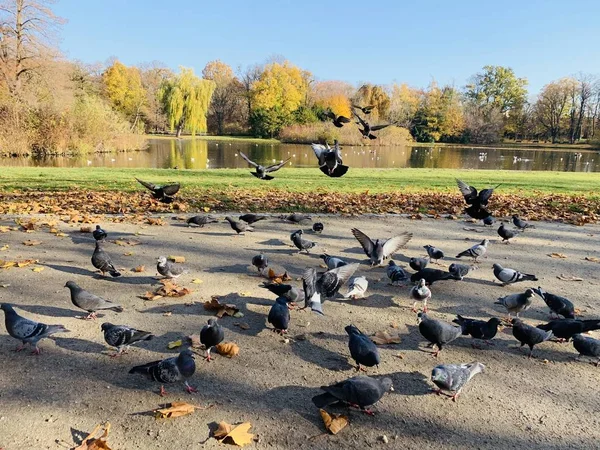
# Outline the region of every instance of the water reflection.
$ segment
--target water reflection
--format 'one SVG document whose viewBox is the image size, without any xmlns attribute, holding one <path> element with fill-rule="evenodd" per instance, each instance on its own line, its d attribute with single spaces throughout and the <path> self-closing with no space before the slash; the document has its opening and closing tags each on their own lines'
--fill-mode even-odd
<svg viewBox="0 0 600 450">
<path fill-rule="evenodd" d="M 316 161 L 310 145 L 282 144 L 266 144 L 188 139 L 150 139 L 148 149 L 141 151 L 86 155 L 77 157 L 37 157 L 0 159 L 0 165 L 17 166 L 81 167 L 94 166 L 136 168 L 140 167 L 194 169 L 217 168 L 247 168 L 247 163 L 238 155 L 241 150 L 253 160 L 263 164 L 271 164 L 290 157 L 292 165 L 298 167 L 315 167 Z M 393 147 L 359 147 L 343 146 L 342 151 L 345 163 L 351 167 L 384 168 L 402 168 L 406 167 L 423 168 L 488 169 L 591 172 L 600 171 L 599 154 L 593 151 L 569 151 L 547 148 L 525 149 L 490 148 L 426 147 L 399 146 Z"/>
</svg>

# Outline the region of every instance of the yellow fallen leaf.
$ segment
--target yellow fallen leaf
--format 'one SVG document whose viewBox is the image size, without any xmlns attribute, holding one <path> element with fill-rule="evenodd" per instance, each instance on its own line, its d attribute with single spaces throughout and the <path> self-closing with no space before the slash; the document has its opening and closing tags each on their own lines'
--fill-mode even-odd
<svg viewBox="0 0 600 450">
<path fill-rule="evenodd" d="M 67 237 L 69 236 L 65 233 L 61 232 L 58 232 L 54 234 L 58 237 Z"/>
<path fill-rule="evenodd" d="M 587 261 L 599 263 L 597 262 L 600 262 L 600 258 L 594 257 L 585 257 L 584 259 Z"/>
<path fill-rule="evenodd" d="M 583 278 L 571 276 L 572 277 L 567 277 L 563 274 L 559 275 L 561 276 L 557 276 L 558 279 L 564 281 L 584 281 Z"/>
<path fill-rule="evenodd" d="M 547 255 L 550 256 L 548 257 L 555 258 L 566 259 L 567 257 L 567 256 L 561 253 L 554 252 Z"/>
<path fill-rule="evenodd" d="M 112 241 L 116 244 L 120 246 L 133 246 L 140 245 L 141 243 L 141 241 L 134 240 L 130 239 L 126 240 L 121 240 L 117 239 L 117 240 Z"/>
<path fill-rule="evenodd" d="M 203 281 L 199 279 L 194 279 L 190 282 L 194 284 L 199 284 L 203 283 Z"/>
<path fill-rule="evenodd" d="M 392 335 L 385 331 L 378 331 L 371 339 L 375 344 L 380 345 L 397 344 L 401 342 L 401 340 L 398 334 Z"/>
<path fill-rule="evenodd" d="M 155 418 L 171 418 L 178 417 L 186 415 L 193 413 L 196 408 L 200 408 L 185 402 L 173 402 L 166 408 L 154 410 Z"/>
<path fill-rule="evenodd" d="M 207 213 L 211 210 L 210 207 L 206 207 L 206 206 L 203 208 L 204 212 L 208 212 Z"/>
<path fill-rule="evenodd" d="M 126 256 L 132 256 L 134 253 L 130 251 L 131 252 L 127 252 L 122 255 Z"/>
<path fill-rule="evenodd" d="M 42 267 L 36 267 L 32 269 L 33 272 L 37 272 L 37 273 L 41 272 L 46 268 Z"/>
<path fill-rule="evenodd" d="M 168 259 L 173 262 L 178 263 L 184 263 L 185 261 L 185 257 L 181 256 L 169 256 Z"/>
<path fill-rule="evenodd" d="M 250 329 L 250 325 L 248 323 L 242 322 L 240 323 L 234 323 L 234 326 L 238 326 L 240 329 L 244 330 L 248 330 Z"/>
<path fill-rule="evenodd" d="M 9 231 L 11 231 L 11 227 L 7 226 L 0 226 L 0 233 L 5 233 Z"/>
<path fill-rule="evenodd" d="M 218 428 L 214 433 L 214 437 L 224 443 L 231 443 L 238 446 L 243 446 L 252 443 L 254 436 L 248 432 L 252 425 L 248 422 L 245 422 L 235 427 L 225 422 L 220 422 Z"/>
<path fill-rule="evenodd" d="M 88 226 L 81 226 L 80 228 L 80 232 L 83 233 L 92 233 L 92 227 Z"/>
<path fill-rule="evenodd" d="M 33 240 L 28 240 L 23 242 L 23 245 L 28 246 L 34 246 L 42 244 L 42 242 L 41 241 Z"/>
<path fill-rule="evenodd" d="M 110 431 L 111 426 L 109 422 L 106 422 L 103 427 L 101 424 L 97 425 L 91 433 L 84 439 L 80 445 L 72 450 L 111 450 L 106 441 Z M 101 436 L 97 438 L 93 437 L 103 428 L 105 428 Z"/>
<path fill-rule="evenodd" d="M 170 349 L 173 349 L 179 347 L 183 345 L 183 341 L 181 340 L 176 340 L 178 341 L 173 341 L 168 343 L 167 347 Z"/>
<path fill-rule="evenodd" d="M 8 246 L 10 245 L 7 244 L 3 245 L 1 248 L 0 246 L 0 251 L 4 251 L 8 249 L 10 247 Z"/>
<path fill-rule="evenodd" d="M 339 415 L 335 414 L 331 415 L 323 409 L 320 409 L 320 414 L 323 421 L 326 429 L 330 432 L 335 435 L 349 424 L 347 416 Z"/>
<path fill-rule="evenodd" d="M 239 347 L 237 344 L 230 342 L 225 342 L 219 344 L 215 347 L 217 352 L 221 355 L 226 357 L 231 358 L 238 355 L 239 353 Z"/>
</svg>

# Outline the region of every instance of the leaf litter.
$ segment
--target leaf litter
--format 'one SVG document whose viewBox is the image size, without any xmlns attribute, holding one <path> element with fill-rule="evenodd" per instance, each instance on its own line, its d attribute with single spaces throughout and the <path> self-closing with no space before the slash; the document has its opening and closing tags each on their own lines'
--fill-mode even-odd
<svg viewBox="0 0 600 450">
<path fill-rule="evenodd" d="M 214 431 L 213 436 L 222 443 L 226 443 L 236 445 L 241 447 L 253 442 L 254 435 L 249 433 L 250 428 L 252 427 L 251 423 L 247 422 L 235 426 L 223 421 L 219 423 L 217 430 Z"/>
</svg>

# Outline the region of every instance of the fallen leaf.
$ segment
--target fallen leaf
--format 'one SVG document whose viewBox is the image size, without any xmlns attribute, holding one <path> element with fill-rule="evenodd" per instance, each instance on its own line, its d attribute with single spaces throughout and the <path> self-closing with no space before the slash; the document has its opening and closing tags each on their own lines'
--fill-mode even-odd
<svg viewBox="0 0 600 450">
<path fill-rule="evenodd" d="M 166 408 L 154 410 L 155 418 L 159 419 L 179 417 L 193 413 L 195 409 L 200 408 L 185 402 L 173 402 Z"/>
<path fill-rule="evenodd" d="M 547 255 L 548 256 L 552 258 L 556 258 L 565 259 L 567 258 L 567 256 L 561 253 L 554 252 Z"/>
<path fill-rule="evenodd" d="M 165 225 L 165 223 L 162 219 L 158 218 L 147 217 L 147 223 L 151 225 L 155 225 L 160 226 Z"/>
<path fill-rule="evenodd" d="M 330 432 L 335 435 L 349 424 L 348 419 L 346 416 L 335 414 L 331 415 L 323 409 L 318 410 L 324 423 L 326 429 Z"/>
<path fill-rule="evenodd" d="M 92 233 L 92 227 L 88 226 L 81 226 L 80 228 L 80 232 L 83 233 Z"/>
<path fill-rule="evenodd" d="M 585 257 L 584 259 L 587 261 L 599 263 L 597 262 L 600 262 L 600 258 L 594 257 Z"/>
<path fill-rule="evenodd" d="M 68 237 L 68 234 L 62 232 L 58 232 L 54 234 L 56 235 L 54 236 L 61 237 Z"/>
<path fill-rule="evenodd" d="M 107 421 L 104 425 L 98 424 L 94 429 L 82 442 L 80 445 L 72 450 L 111 450 L 106 441 L 110 431 L 111 424 Z M 103 428 L 103 434 L 97 438 L 93 437 Z"/>
<path fill-rule="evenodd" d="M 248 323 L 242 322 L 241 323 L 237 322 L 233 324 L 235 325 L 233 326 L 238 326 L 239 328 L 243 330 L 247 330 L 250 329 L 250 325 Z"/>
<path fill-rule="evenodd" d="M 230 342 L 225 342 L 219 344 L 215 347 L 217 352 L 221 355 L 226 357 L 231 358 L 238 355 L 239 353 L 239 347 L 237 344 Z"/>
<path fill-rule="evenodd" d="M 37 240 L 28 240 L 23 242 L 23 245 L 28 246 L 36 246 L 42 244 L 42 242 Z"/>
<path fill-rule="evenodd" d="M 172 312 L 171 311 L 167 311 L 162 314 L 164 317 L 168 317 L 172 316 Z"/>
<path fill-rule="evenodd" d="M 280 284 L 285 281 L 287 281 L 291 280 L 291 278 L 286 271 L 282 274 L 276 274 L 272 268 L 269 268 L 267 275 L 268 277 L 273 283 Z"/>
<path fill-rule="evenodd" d="M 4 251 L 8 249 L 10 247 L 8 246 L 10 245 L 7 244 L 3 245 L 1 248 L 0 246 L 0 251 Z"/>
<path fill-rule="evenodd" d="M 373 337 L 370 339 L 377 345 L 400 344 L 401 340 L 398 334 L 392 335 L 385 331 L 377 331 Z"/>
<path fill-rule="evenodd" d="M 125 256 L 130 256 L 134 255 L 134 253 L 130 251 L 122 254 Z"/>
<path fill-rule="evenodd" d="M 178 263 L 184 263 L 185 261 L 185 257 L 181 256 L 169 256 L 168 259 L 173 262 Z"/>
<path fill-rule="evenodd" d="M 249 422 L 245 422 L 235 427 L 225 422 L 220 422 L 218 428 L 213 435 L 215 438 L 223 443 L 230 443 L 241 447 L 242 446 L 252 443 L 254 435 L 247 433 L 252 426 Z"/>
<path fill-rule="evenodd" d="M 5 269 L 13 267 L 17 267 L 21 268 L 38 262 L 38 260 L 33 260 L 11 261 L 6 261 L 0 260 L 0 269 Z"/>
<path fill-rule="evenodd" d="M 200 336 L 196 334 L 191 335 L 187 336 L 187 340 L 188 340 L 192 348 L 200 348 L 204 345 L 202 345 L 200 340 Z"/>
<path fill-rule="evenodd" d="M 0 283 L 0 287 L 5 288 L 11 287 L 10 286 L 10 284 L 8 283 L 2 283 L 1 285 Z"/>
<path fill-rule="evenodd" d="M 208 213 L 211 209 L 209 208 L 211 207 L 205 207 L 207 206 L 203 207 L 204 212 Z"/>
<path fill-rule="evenodd" d="M 559 275 L 561 276 L 557 276 L 558 279 L 564 281 L 584 281 L 583 278 L 576 277 L 572 276 L 571 277 L 567 277 L 563 274 Z"/>
<path fill-rule="evenodd" d="M 183 341 L 181 340 L 176 340 L 178 341 L 173 341 L 168 343 L 167 347 L 170 349 L 173 349 L 179 347 L 183 345 Z"/>
<path fill-rule="evenodd" d="M 159 299 L 163 297 L 162 295 L 155 294 L 154 292 L 148 291 L 143 295 L 141 297 L 142 299 L 149 300 L 155 300 Z"/>
<path fill-rule="evenodd" d="M 0 226 L 0 233 L 5 233 L 12 230 L 12 228 L 8 226 Z"/>
<path fill-rule="evenodd" d="M 132 269 L 133 272 L 140 273 L 145 271 L 145 267 L 143 264 Z"/>
<path fill-rule="evenodd" d="M 463 230 L 471 232 L 482 233 L 485 231 L 483 230 L 471 227 L 464 227 Z"/>
<path fill-rule="evenodd" d="M 391 328 L 398 328 L 398 323 L 394 321 L 394 323 L 393 321 L 390 325 Z"/>
<path fill-rule="evenodd" d="M 34 220 L 32 219 L 28 222 L 24 223 L 19 220 L 15 222 L 18 224 L 23 228 L 23 231 L 34 231 L 36 227 L 36 224 Z"/>
<path fill-rule="evenodd" d="M 226 315 L 233 316 L 237 313 L 239 313 L 239 309 L 235 305 L 231 304 L 224 304 L 220 303 L 217 296 L 213 296 L 210 301 L 204 302 L 204 309 L 209 310 L 216 311 L 216 316 L 220 318 Z"/>
<path fill-rule="evenodd" d="M 112 242 L 120 246 L 134 246 L 139 245 L 143 242 L 140 241 L 128 239 L 129 240 L 120 240 L 119 239 L 112 241 Z"/>
<path fill-rule="evenodd" d="M 41 272 L 46 268 L 42 267 L 36 267 L 32 269 L 33 272 L 37 272 L 37 273 Z"/>
<path fill-rule="evenodd" d="M 194 279 L 190 282 L 194 284 L 199 284 L 203 283 L 203 281 L 199 279 Z"/>
</svg>

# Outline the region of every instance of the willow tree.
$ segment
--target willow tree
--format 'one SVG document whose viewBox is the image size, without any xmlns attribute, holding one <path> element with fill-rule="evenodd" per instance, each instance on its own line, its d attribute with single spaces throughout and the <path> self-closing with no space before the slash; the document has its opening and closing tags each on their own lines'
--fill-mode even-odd
<svg viewBox="0 0 600 450">
<path fill-rule="evenodd" d="M 161 101 L 170 126 L 171 131 L 176 130 L 176 136 L 180 137 L 183 130 L 189 131 L 193 136 L 198 132 L 206 132 L 207 128 L 207 115 L 211 100 L 212 95 L 215 89 L 215 83 L 211 80 L 204 80 L 196 76 L 191 68 L 180 67 L 180 73 L 166 80 L 163 85 L 161 91 Z"/>
</svg>

